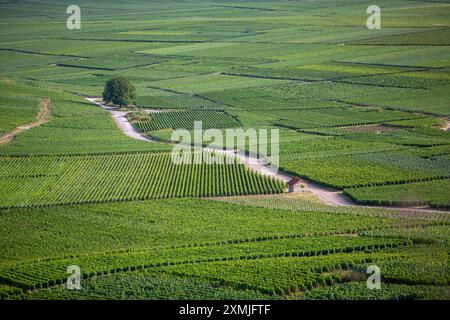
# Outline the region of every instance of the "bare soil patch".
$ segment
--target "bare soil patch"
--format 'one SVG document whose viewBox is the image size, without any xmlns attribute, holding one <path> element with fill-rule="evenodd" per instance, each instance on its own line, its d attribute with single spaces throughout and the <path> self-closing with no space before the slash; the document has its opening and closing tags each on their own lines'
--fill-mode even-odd
<svg viewBox="0 0 450 320">
<path fill-rule="evenodd" d="M 7 133 L 0 137 L 0 144 L 5 144 L 9 142 L 18 134 L 24 131 L 40 125 L 49 121 L 49 119 L 53 105 L 51 99 L 43 96 L 40 100 L 40 108 L 38 113 L 36 117 L 36 121 L 16 127 L 15 129 Z"/>
<path fill-rule="evenodd" d="M 440 128 L 445 131 L 450 131 L 450 123 L 449 119 L 445 119 L 445 122 L 444 125 Z"/>
</svg>

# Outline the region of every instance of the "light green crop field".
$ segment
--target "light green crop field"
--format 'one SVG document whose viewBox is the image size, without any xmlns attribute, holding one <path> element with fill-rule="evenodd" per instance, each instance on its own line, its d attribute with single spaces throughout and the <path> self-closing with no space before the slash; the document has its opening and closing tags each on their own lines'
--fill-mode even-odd
<svg viewBox="0 0 450 320">
<path fill-rule="evenodd" d="M 0 299 L 353 299 L 450 299 L 449 237 L 450 233 L 450 1 L 379 0 L 375 3 L 381 8 L 381 30 L 366 27 L 368 0 L 273 1 L 267 0 L 120 1 L 80 0 L 75 3 L 81 8 L 81 29 L 69 30 L 66 25 L 68 1 L 46 0 L 25 1 L 0 0 Z M 285 182 L 235 158 L 229 164 L 173 164 L 171 133 L 180 128 L 192 134 L 195 121 L 202 121 L 204 129 L 279 129 L 279 143 L 266 145 L 270 154 L 279 149 L 280 171 L 302 178 L 299 192 L 290 193 Z M 124 119 L 84 98 L 101 97 L 106 80 L 123 75 L 136 87 L 135 105 L 121 110 Z M 366 285 L 368 266 L 380 266 L 381 289 L 370 290 Z M 81 268 L 81 290 L 67 289 L 68 266 Z M 128 121 L 135 138 L 124 133 L 120 121 Z M 216 148 L 225 146 L 214 140 Z M 332 202 L 337 196 L 343 203 Z"/>
</svg>

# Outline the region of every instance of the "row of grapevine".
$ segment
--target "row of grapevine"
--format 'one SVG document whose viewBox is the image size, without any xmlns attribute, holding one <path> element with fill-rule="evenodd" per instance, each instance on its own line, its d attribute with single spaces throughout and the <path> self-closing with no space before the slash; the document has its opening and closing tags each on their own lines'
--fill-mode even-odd
<svg viewBox="0 0 450 320">
<path fill-rule="evenodd" d="M 445 246 L 437 245 L 435 246 L 418 246 L 405 248 L 404 254 L 396 259 L 380 261 L 376 264 L 382 269 L 382 278 L 384 283 L 395 283 L 413 285 L 434 285 L 447 286 L 450 282 L 450 270 L 448 267 L 448 251 Z M 368 263 L 363 263 L 356 265 L 354 269 L 362 271 L 367 270 Z"/>
<path fill-rule="evenodd" d="M 240 127 L 242 125 L 234 118 L 226 113 L 210 110 L 188 110 L 186 111 L 159 112 L 151 115 L 152 119 L 150 121 L 138 122 L 135 124 L 139 131 L 144 132 L 170 128 L 173 129 L 185 129 L 190 130 L 194 129 L 194 121 L 202 121 L 202 125 L 203 129 L 228 128 Z"/>
<path fill-rule="evenodd" d="M 309 290 L 319 284 L 328 285 L 340 281 L 340 277 L 329 272 L 333 271 L 353 269 L 364 263 L 373 263 L 377 264 L 383 261 L 401 258 L 403 253 L 395 251 L 358 252 L 329 254 L 331 255 L 307 256 L 300 259 L 294 256 L 248 260 L 227 261 L 219 262 L 192 264 L 180 266 L 175 265 L 163 267 L 162 270 L 179 275 L 212 279 L 228 283 L 239 289 L 251 289 L 270 294 L 279 294 L 283 295 L 299 291 Z"/>
<path fill-rule="evenodd" d="M 351 127 L 367 125 L 371 125 L 382 124 L 388 123 L 392 121 L 405 120 L 414 120 L 419 117 L 402 117 L 400 118 L 396 118 L 392 120 L 377 120 L 355 121 L 348 121 L 344 123 L 338 124 L 335 123 L 331 124 L 322 124 L 310 122 L 302 121 L 304 122 L 294 121 L 289 119 L 285 119 L 274 122 L 274 125 L 285 128 L 294 130 L 299 129 L 324 128 L 332 128 Z"/>
<path fill-rule="evenodd" d="M 387 237 L 408 239 L 412 240 L 415 244 L 435 244 L 450 245 L 450 239 L 448 236 L 450 232 L 450 224 L 442 222 L 440 223 L 434 223 L 430 226 L 420 227 L 421 226 L 406 228 L 401 228 L 373 230 L 363 232 L 359 235 L 364 236 L 381 237 L 385 238 Z"/>
<path fill-rule="evenodd" d="M 450 181 L 448 176 L 443 179 L 419 179 L 417 182 L 404 184 L 387 184 L 380 186 L 361 188 L 344 189 L 344 193 L 354 201 L 362 204 L 371 205 L 407 206 L 430 206 L 438 208 L 450 208 L 450 196 L 448 191 L 450 187 Z"/>
<path fill-rule="evenodd" d="M 158 198 L 179 197 L 201 197 L 227 195 L 270 193 L 282 192 L 285 187 L 284 183 L 271 177 L 263 176 L 249 169 L 235 158 L 228 165 L 224 159 L 223 164 L 173 164 L 170 154 L 161 154 L 143 153 L 141 154 L 107 155 L 99 156 L 71 157 L 0 158 L 1 167 L 0 174 L 0 207 L 22 207 L 59 204 L 96 203 L 111 201 L 141 200 Z M 26 164 L 32 164 L 29 168 Z"/>
<path fill-rule="evenodd" d="M 357 238 L 337 236 L 291 239 L 283 239 L 261 242 L 229 244 L 204 247 L 174 248 L 118 253 L 105 253 L 71 258 L 28 262 L 7 266 L 0 268 L 0 280 L 24 288 L 32 288 L 52 286 L 62 282 L 66 279 L 66 270 L 69 265 L 79 265 L 85 278 L 117 272 L 129 271 L 175 265 L 197 264 L 198 263 L 243 260 L 256 260 L 264 258 L 301 257 L 306 257 L 371 250 L 380 250 L 405 246 L 410 244 L 408 240 L 403 240 L 365 237 Z"/>
<path fill-rule="evenodd" d="M 338 189 L 367 187 L 389 185 L 400 185 L 415 182 L 442 180 L 450 179 L 450 175 L 442 173 L 422 170 L 412 170 L 391 165 L 372 162 L 365 160 L 355 159 L 349 156 L 334 157 L 325 157 L 320 159 L 320 166 L 317 166 L 317 159 L 304 159 L 296 161 L 288 161 L 282 164 L 280 170 L 309 180 L 319 184 Z"/>
<path fill-rule="evenodd" d="M 81 299 L 164 299 L 187 299 L 191 300 L 202 299 L 270 299 L 277 298 L 251 290 L 237 290 L 228 286 L 224 286 L 217 281 L 211 281 L 193 278 L 185 278 L 153 270 L 140 270 L 135 272 L 119 273 L 104 276 L 94 277 L 83 280 L 82 286 L 82 290 L 69 290 L 63 285 L 32 291 L 34 292 L 19 294 L 15 291 L 10 292 L 10 297 L 16 299 L 37 299 L 41 300 L 54 299 L 68 299 L 72 300 Z"/>
<path fill-rule="evenodd" d="M 305 293 L 305 299 L 310 300 L 433 300 L 448 299 L 449 297 L 448 289 L 445 287 L 435 287 L 427 285 L 414 285 L 396 284 L 382 283 L 382 290 L 368 290 L 366 282 L 350 282 L 348 283 L 343 283 L 330 286 L 315 288 Z"/>
</svg>

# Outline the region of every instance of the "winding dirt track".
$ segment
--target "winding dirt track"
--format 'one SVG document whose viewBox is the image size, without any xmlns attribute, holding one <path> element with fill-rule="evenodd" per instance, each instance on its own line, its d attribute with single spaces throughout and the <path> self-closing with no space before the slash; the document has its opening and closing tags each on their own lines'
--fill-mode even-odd
<svg viewBox="0 0 450 320">
<path fill-rule="evenodd" d="M 328 205 L 341 206 L 366 207 L 353 202 L 344 195 L 342 191 L 335 190 L 301 179 L 300 184 L 304 184 L 306 191 L 310 192 L 320 199 L 324 203 Z M 231 155 L 232 154 L 240 159 L 246 166 L 263 175 L 270 176 L 281 180 L 288 183 L 293 177 L 293 176 L 278 170 L 274 170 L 262 163 L 260 159 L 231 151 L 219 149 L 214 149 L 215 152 Z M 103 104 L 101 98 L 91 97 L 84 98 L 85 99 L 103 108 L 109 112 L 121 130 L 128 136 L 135 139 L 151 142 L 157 142 L 150 138 L 142 136 L 131 124 L 126 117 L 127 112 L 114 110 L 114 108 Z M 380 208 L 396 210 L 404 210 L 414 212 L 442 212 L 444 211 L 425 208 L 400 208 L 381 206 L 376 206 L 376 208 Z M 212 151 L 212 149 L 204 148 L 204 150 Z"/>
<path fill-rule="evenodd" d="M 53 106 L 50 98 L 42 97 L 39 104 L 40 105 L 40 109 L 36 117 L 36 121 L 16 127 L 15 129 L 7 133 L 0 137 L 0 144 L 6 144 L 12 140 L 16 135 L 24 131 L 40 125 L 44 123 L 49 121 L 49 117 Z"/>
<path fill-rule="evenodd" d="M 118 111 L 114 108 L 106 105 L 103 102 L 100 98 L 92 97 L 86 97 L 85 99 L 94 104 L 103 108 L 109 112 L 114 120 L 118 126 L 123 132 L 126 135 L 132 138 L 145 141 L 154 142 L 154 141 L 148 138 L 141 135 L 130 123 L 127 118 L 127 112 L 123 111 Z"/>
</svg>

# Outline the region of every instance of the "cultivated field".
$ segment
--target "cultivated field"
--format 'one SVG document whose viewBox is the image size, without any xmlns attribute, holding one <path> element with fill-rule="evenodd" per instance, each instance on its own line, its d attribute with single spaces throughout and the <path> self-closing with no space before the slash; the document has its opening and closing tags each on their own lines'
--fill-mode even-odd
<svg viewBox="0 0 450 320">
<path fill-rule="evenodd" d="M 450 1 L 378 0 L 383 17 L 379 31 L 366 28 L 368 2 L 363 0 L 271 1 L 198 0 L 192 1 L 76 1 L 81 9 L 81 30 L 69 30 L 66 26 L 68 3 L 54 0 L 19 1 L 0 0 L 0 299 L 450 299 L 449 241 L 450 237 Z M 279 148 L 281 174 L 268 176 L 258 165 L 251 167 L 229 152 L 217 151 L 230 164 L 173 164 L 171 133 L 180 128 L 192 133 L 195 121 L 202 121 L 203 129 L 279 129 L 279 145 L 267 144 L 269 153 Z M 127 77 L 136 87 L 136 104 L 129 108 L 101 107 L 90 102 L 101 95 L 106 81 L 119 76 Z M 69 290 L 66 286 L 68 265 L 80 266 L 82 290 Z M 381 290 L 367 288 L 368 265 L 381 267 Z M 127 134 L 112 116 L 119 110 L 133 134 Z M 295 192 L 289 193 L 286 179 L 295 176 L 302 179 Z M 339 200 L 333 205 L 325 201 L 328 194 Z M 186 156 L 195 159 L 202 152 L 194 151 Z M 218 149 L 225 146 L 214 140 Z"/>
</svg>

